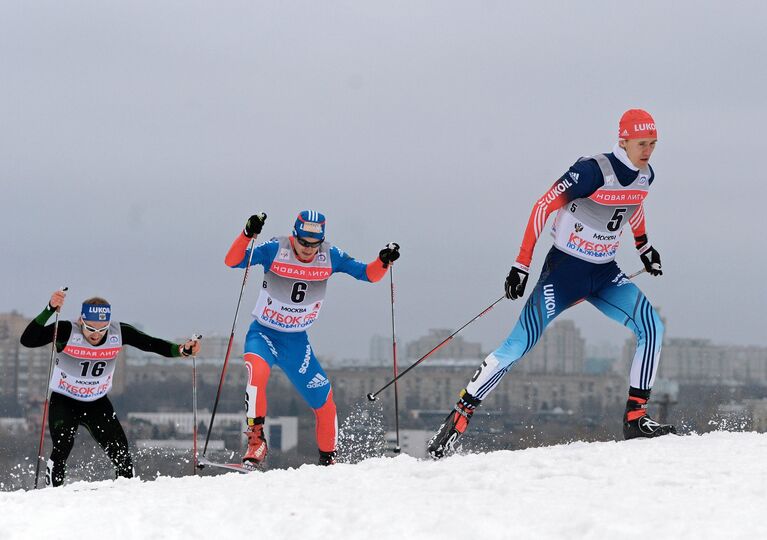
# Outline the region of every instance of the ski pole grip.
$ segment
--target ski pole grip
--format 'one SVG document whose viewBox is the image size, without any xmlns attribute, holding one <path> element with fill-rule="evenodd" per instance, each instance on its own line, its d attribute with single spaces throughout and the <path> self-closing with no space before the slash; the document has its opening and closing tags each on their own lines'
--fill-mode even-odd
<svg viewBox="0 0 767 540">
<path fill-rule="evenodd" d="M 194 341 L 199 341 L 203 336 L 200 334 L 195 333 L 195 334 L 192 335 L 191 340 Z"/>
</svg>

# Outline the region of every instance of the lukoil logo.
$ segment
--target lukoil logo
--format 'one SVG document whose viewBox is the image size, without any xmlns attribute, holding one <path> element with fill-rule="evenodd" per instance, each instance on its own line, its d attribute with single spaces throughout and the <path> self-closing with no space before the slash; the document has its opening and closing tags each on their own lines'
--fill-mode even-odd
<svg viewBox="0 0 767 540">
<path fill-rule="evenodd" d="M 547 318 L 551 318 L 555 313 L 556 307 L 556 303 L 553 284 L 546 284 L 543 288 L 544 301 L 545 307 L 547 314 Z"/>
<path fill-rule="evenodd" d="M 549 204 L 556 199 L 557 196 L 564 192 L 567 188 L 572 187 L 573 184 L 567 179 L 563 179 L 550 189 L 538 202 L 538 204 Z"/>
<path fill-rule="evenodd" d="M 635 132 L 648 131 L 656 131 L 655 124 L 653 123 L 643 123 L 639 124 L 634 124 L 633 128 Z"/>
</svg>

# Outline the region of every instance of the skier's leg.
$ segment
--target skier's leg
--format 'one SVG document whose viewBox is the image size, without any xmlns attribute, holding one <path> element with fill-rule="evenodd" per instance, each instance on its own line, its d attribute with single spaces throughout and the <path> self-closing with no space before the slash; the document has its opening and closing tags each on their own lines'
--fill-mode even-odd
<svg viewBox="0 0 767 540">
<path fill-rule="evenodd" d="M 628 439 L 638 437 L 652 437 L 676 432 L 673 426 L 660 424 L 648 417 L 646 409 L 658 367 L 664 331 L 664 326 L 657 312 L 639 288 L 632 282 L 613 264 L 603 270 L 606 278 L 598 289 L 587 300 L 603 313 L 631 330 L 636 337 L 637 347 L 633 358 L 629 376 L 630 382 L 629 395 L 624 416 L 624 437 Z"/>
<path fill-rule="evenodd" d="M 630 371 L 630 387 L 650 392 L 656 375 L 664 331 L 664 326 L 657 312 L 639 288 L 620 273 L 614 280 L 607 280 L 604 285 L 586 299 L 607 316 L 630 329 L 636 337 L 637 345 Z M 616 273 L 621 271 L 615 265 Z"/>
<path fill-rule="evenodd" d="M 335 463 L 337 440 L 338 427 L 336 407 L 334 402 L 332 389 L 328 386 L 328 392 L 326 400 L 324 404 L 314 410 L 316 421 L 316 436 L 317 444 L 320 455 L 320 465 L 330 465 Z"/>
<path fill-rule="evenodd" d="M 46 484 L 55 487 L 63 485 L 66 473 L 66 461 L 73 447 L 76 433 L 79 425 L 79 403 L 75 400 L 54 392 L 51 396 L 49 406 L 49 430 L 53 446 L 47 466 L 46 479 Z"/>
<path fill-rule="evenodd" d="M 273 341 L 260 325 L 254 322 L 251 327 L 246 338 L 244 360 L 248 375 L 246 387 L 246 417 L 247 427 L 245 433 L 248 440 L 248 447 L 242 459 L 256 464 L 263 462 L 266 457 L 268 449 L 263 430 L 267 409 L 267 403 L 266 390 L 272 366 L 279 354 Z"/>
<path fill-rule="evenodd" d="M 315 435 L 320 456 L 320 463 L 327 465 L 335 462 L 338 428 L 337 415 L 330 381 L 315 355 L 305 332 L 289 334 L 289 344 L 285 338 L 281 342 L 288 354 L 280 357 L 278 362 L 294 386 L 315 413 L 316 427 Z"/>
<path fill-rule="evenodd" d="M 525 305 L 515 326 L 503 344 L 485 358 L 465 388 L 460 393 L 460 398 L 428 445 L 427 452 L 437 460 L 445 455 L 465 431 L 475 409 L 500 382 L 511 366 L 531 350 L 539 340 L 545 329 L 560 313 L 588 294 L 590 281 L 589 276 L 593 265 L 566 255 L 553 249 L 547 257 L 541 275 Z"/>
<path fill-rule="evenodd" d="M 261 355 L 251 352 L 246 352 L 244 356 L 245 365 L 248 373 L 246 391 L 246 400 L 247 418 L 250 420 L 260 417 L 265 417 L 267 413 L 267 403 L 266 390 L 271 368 L 270 364 Z"/>
<path fill-rule="evenodd" d="M 132 478 L 135 473 L 127 437 L 108 397 L 105 396 L 91 403 L 88 403 L 82 418 L 82 423 L 105 452 L 115 467 L 116 477 Z"/>
</svg>

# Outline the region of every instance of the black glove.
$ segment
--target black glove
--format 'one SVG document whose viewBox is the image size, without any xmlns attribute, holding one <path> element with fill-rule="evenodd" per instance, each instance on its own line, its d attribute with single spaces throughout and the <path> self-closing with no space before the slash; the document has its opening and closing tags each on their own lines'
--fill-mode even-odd
<svg viewBox="0 0 767 540">
<path fill-rule="evenodd" d="M 400 247 L 397 243 L 391 242 L 383 249 L 379 253 L 379 257 L 384 265 L 384 267 L 388 267 L 389 264 L 394 262 L 400 257 L 399 248 Z"/>
<path fill-rule="evenodd" d="M 659 252 L 651 246 L 646 246 L 640 254 L 640 258 L 644 265 L 646 271 L 654 276 L 659 276 L 663 274 Z"/>
<path fill-rule="evenodd" d="M 262 229 L 267 217 L 266 213 L 259 213 L 251 216 L 247 221 L 244 228 L 243 233 L 246 237 L 250 238 L 261 233 Z"/>
<path fill-rule="evenodd" d="M 521 298 L 524 294 L 529 272 L 513 265 L 506 279 L 505 284 L 506 297 L 513 300 Z"/>
</svg>

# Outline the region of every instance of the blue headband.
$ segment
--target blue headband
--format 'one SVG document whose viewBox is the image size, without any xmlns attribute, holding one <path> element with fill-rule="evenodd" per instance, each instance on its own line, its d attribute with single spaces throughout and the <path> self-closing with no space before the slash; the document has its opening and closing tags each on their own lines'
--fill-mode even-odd
<svg viewBox="0 0 767 540">
<path fill-rule="evenodd" d="M 88 321 L 109 321 L 111 317 L 111 305 L 100 305 L 83 303 L 82 308 L 82 319 Z"/>
</svg>

